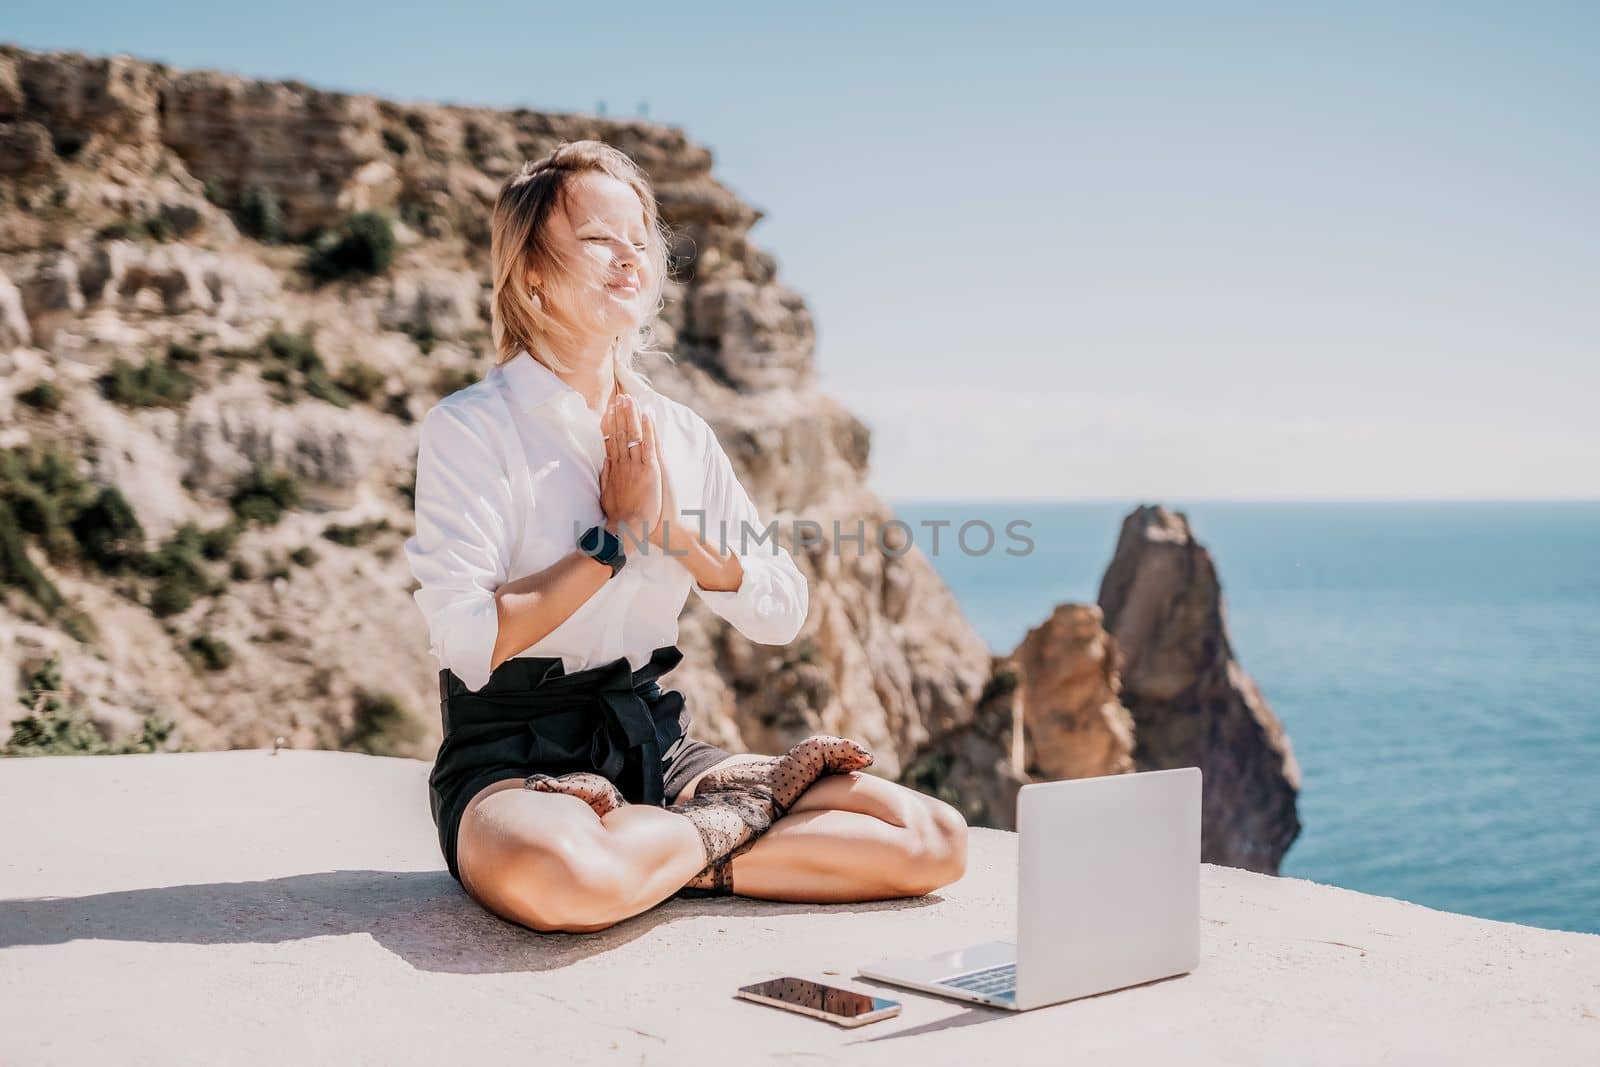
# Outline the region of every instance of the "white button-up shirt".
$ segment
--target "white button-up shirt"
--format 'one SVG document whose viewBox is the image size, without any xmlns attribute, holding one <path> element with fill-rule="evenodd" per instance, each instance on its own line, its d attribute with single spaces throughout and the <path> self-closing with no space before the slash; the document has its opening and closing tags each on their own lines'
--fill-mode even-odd
<svg viewBox="0 0 1600 1067">
<path fill-rule="evenodd" d="M 413 594 L 428 623 L 432 654 L 472 691 L 486 684 L 499 627 L 493 591 L 510 580 L 544 569 L 575 549 L 577 534 L 606 520 L 599 501 L 599 479 L 605 453 L 600 421 L 577 391 L 524 350 L 474 384 L 439 400 L 422 419 L 415 490 L 415 533 L 403 545 L 419 587 Z M 715 613 L 757 644 L 782 645 L 794 640 L 808 615 L 808 584 L 790 555 L 767 530 L 708 423 L 690 408 L 648 388 L 636 400 L 656 419 L 657 435 L 681 519 L 709 543 L 739 554 L 744 573 L 737 591 L 703 590 L 680 560 L 653 545 L 637 549 L 626 527 L 621 533 L 628 563 L 556 629 L 517 656 L 560 657 L 568 674 L 626 656 L 634 670 L 644 666 L 655 648 L 676 644 L 679 619 L 691 586 Z"/>
</svg>

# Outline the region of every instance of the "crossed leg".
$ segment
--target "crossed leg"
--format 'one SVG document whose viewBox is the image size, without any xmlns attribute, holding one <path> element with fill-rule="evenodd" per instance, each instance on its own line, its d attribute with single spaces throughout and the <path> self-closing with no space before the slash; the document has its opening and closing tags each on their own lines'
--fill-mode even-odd
<svg viewBox="0 0 1600 1067">
<path fill-rule="evenodd" d="M 485 787 L 469 802 L 461 819 L 457 853 L 463 888 L 487 910 L 539 931 L 593 932 L 654 906 L 691 881 L 706 858 L 701 836 L 687 817 L 650 805 L 625 804 L 601 814 L 579 797 L 525 789 L 523 779 L 510 778 Z M 965 868 L 966 824 L 957 811 L 943 802 L 880 778 L 856 771 L 827 774 L 806 787 L 785 814 L 731 861 L 736 893 L 768 899 L 828 903 L 917 896 L 961 878 Z M 699 776 L 674 800 L 686 800 L 699 782 Z M 718 765 L 768 757 L 735 755 Z"/>
<path fill-rule="evenodd" d="M 827 774 L 806 789 L 785 816 L 776 820 L 766 832 L 732 857 L 733 891 L 740 895 L 783 901 L 829 903 L 886 899 L 921 895 L 960 879 L 965 871 L 967 825 L 958 810 L 943 801 L 863 771 Z M 688 800 L 704 775 L 735 763 L 766 758 L 756 754 L 735 754 L 692 779 L 675 800 Z"/>
</svg>

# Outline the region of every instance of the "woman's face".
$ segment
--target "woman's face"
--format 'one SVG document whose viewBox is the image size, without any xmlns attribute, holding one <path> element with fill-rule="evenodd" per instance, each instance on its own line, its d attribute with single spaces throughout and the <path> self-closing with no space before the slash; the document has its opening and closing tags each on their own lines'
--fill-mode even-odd
<svg viewBox="0 0 1600 1067">
<path fill-rule="evenodd" d="M 587 173 L 571 181 L 561 202 L 548 218 L 549 237 L 564 268 L 554 278 L 541 278 L 530 272 L 528 283 L 577 321 L 601 335 L 611 337 L 637 328 L 644 313 L 644 294 L 650 289 L 650 263 L 645 253 L 649 236 L 640 199 L 628 185 L 605 174 Z"/>
</svg>

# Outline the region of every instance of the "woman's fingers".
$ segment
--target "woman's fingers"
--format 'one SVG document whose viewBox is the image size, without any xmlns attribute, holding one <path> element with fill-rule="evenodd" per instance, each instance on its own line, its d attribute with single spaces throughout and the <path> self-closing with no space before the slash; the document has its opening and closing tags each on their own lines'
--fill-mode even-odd
<svg viewBox="0 0 1600 1067">
<path fill-rule="evenodd" d="M 643 429 L 641 434 L 642 443 L 637 450 L 641 453 L 641 459 L 643 463 L 651 465 L 658 465 L 658 454 L 654 420 L 650 413 L 644 412 L 642 418 Z"/>
<path fill-rule="evenodd" d="M 643 465 L 644 458 L 641 454 L 643 450 L 643 433 L 639 408 L 632 395 L 624 397 L 623 420 L 625 431 L 623 446 L 625 452 L 633 462 Z M 632 447 L 627 447 L 628 442 L 640 442 Z"/>
<path fill-rule="evenodd" d="M 605 437 L 605 446 L 607 457 L 614 462 L 619 460 L 622 449 L 620 428 L 618 422 L 619 403 L 617 394 L 614 394 L 601 419 L 602 432 Z"/>
</svg>

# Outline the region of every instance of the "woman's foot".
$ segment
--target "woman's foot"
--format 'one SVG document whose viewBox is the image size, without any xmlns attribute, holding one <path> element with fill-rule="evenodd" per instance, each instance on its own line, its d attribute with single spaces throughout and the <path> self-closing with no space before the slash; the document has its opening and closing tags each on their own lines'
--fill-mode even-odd
<svg viewBox="0 0 1600 1067">
<path fill-rule="evenodd" d="M 525 787 L 542 792 L 563 794 L 577 797 L 590 805 L 597 815 L 602 817 L 627 802 L 615 784 L 603 776 L 592 772 L 573 772 L 558 777 L 537 773 L 528 776 L 525 781 Z"/>
<path fill-rule="evenodd" d="M 829 735 L 815 735 L 796 744 L 783 756 L 741 762 L 703 774 L 690 801 L 667 808 L 689 817 L 701 834 L 707 859 L 706 866 L 677 893 L 686 897 L 725 895 L 732 893 L 732 859 L 746 850 L 819 778 L 830 773 L 847 773 L 872 764 L 872 754 L 854 741 Z"/>
<path fill-rule="evenodd" d="M 814 735 L 797 743 L 784 755 L 741 762 L 707 772 L 699 781 L 695 790 L 696 796 L 732 790 L 748 791 L 770 799 L 775 806 L 774 818 L 781 817 L 816 780 L 830 773 L 847 773 L 871 766 L 874 756 L 856 741 L 830 735 Z"/>
<path fill-rule="evenodd" d="M 677 813 L 688 819 L 700 835 L 704 851 L 705 863 L 702 873 L 743 846 L 752 842 L 769 828 L 774 818 L 772 801 L 748 791 L 729 789 L 710 794 L 696 795 L 681 803 L 667 806 L 665 810 Z"/>
</svg>

